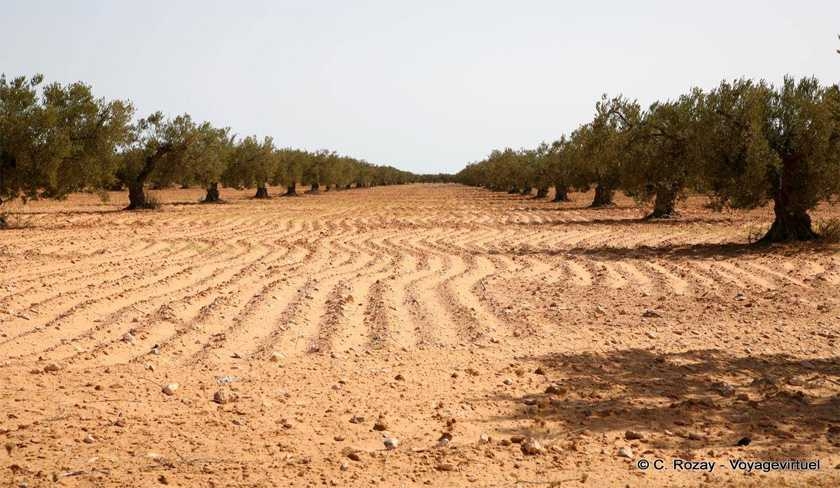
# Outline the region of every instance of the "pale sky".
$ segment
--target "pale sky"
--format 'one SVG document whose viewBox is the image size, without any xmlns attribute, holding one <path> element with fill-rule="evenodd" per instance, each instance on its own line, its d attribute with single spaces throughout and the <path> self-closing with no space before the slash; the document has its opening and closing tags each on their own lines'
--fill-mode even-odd
<svg viewBox="0 0 840 488">
<path fill-rule="evenodd" d="M 91 83 L 97 96 L 131 99 L 141 115 L 158 110 L 171 114 L 187 112 L 195 118 L 230 127 L 238 134 L 272 135 L 278 145 L 310 149 L 329 148 L 348 155 L 417 172 L 456 171 L 499 147 L 533 147 L 542 140 L 553 140 L 590 119 L 596 99 L 603 93 L 622 93 L 644 104 L 677 96 L 693 86 L 710 88 L 725 78 L 745 76 L 778 82 L 785 74 L 814 75 L 826 84 L 840 81 L 840 0 L 749 1 L 435 1 L 234 1 L 0 0 L 0 70 L 10 76 L 43 72 L 48 81 Z"/>
</svg>

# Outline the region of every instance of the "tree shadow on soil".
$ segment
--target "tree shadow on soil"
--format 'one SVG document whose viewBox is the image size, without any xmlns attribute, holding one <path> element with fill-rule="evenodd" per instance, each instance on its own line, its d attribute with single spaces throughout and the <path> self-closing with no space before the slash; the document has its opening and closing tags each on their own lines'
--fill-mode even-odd
<svg viewBox="0 0 840 488">
<path fill-rule="evenodd" d="M 527 245 L 505 248 L 496 247 L 486 253 L 522 256 L 532 255 L 582 257 L 610 261 L 617 261 L 627 259 L 678 258 L 702 259 L 731 258 L 754 255 L 779 256 L 795 255 L 799 257 L 806 257 L 810 255 L 835 255 L 838 247 L 818 242 L 808 242 L 804 243 L 768 245 L 757 243 L 710 243 L 688 244 L 666 244 L 655 246 L 617 247 L 619 246 L 574 247 L 563 249 L 549 249 L 527 246 Z"/>
<path fill-rule="evenodd" d="M 644 448 L 684 451 L 700 449 L 749 450 L 751 455 L 761 454 L 772 458 L 805 459 L 818 443 L 828 450 L 840 448 L 840 358 L 804 360 L 782 354 L 774 354 L 746 357 L 715 349 L 660 354 L 647 350 L 631 349 L 606 353 L 560 353 L 525 359 L 537 361 L 559 393 L 534 395 L 523 397 L 500 395 L 492 399 L 517 405 L 513 420 L 550 420 L 561 422 L 565 427 L 561 432 L 585 432 L 590 435 L 612 432 L 636 431 L 644 435 Z M 735 447 L 742 437 L 749 437 L 753 442 L 747 447 Z M 490 421 L 512 420 L 496 418 Z M 523 434 L 521 429 L 511 433 Z"/>
</svg>

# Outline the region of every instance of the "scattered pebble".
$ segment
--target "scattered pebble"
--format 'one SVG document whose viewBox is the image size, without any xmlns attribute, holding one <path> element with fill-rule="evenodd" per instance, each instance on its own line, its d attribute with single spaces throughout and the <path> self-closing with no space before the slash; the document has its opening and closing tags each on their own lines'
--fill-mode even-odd
<svg viewBox="0 0 840 488">
<path fill-rule="evenodd" d="M 538 455 L 544 453 L 546 449 L 535 439 L 530 437 L 521 442 L 520 448 L 523 454 L 530 455 Z"/>
<path fill-rule="evenodd" d="M 640 433 L 635 431 L 629 430 L 627 430 L 624 435 L 625 440 L 639 440 L 643 439 L 643 435 Z"/>
<path fill-rule="evenodd" d="M 213 396 L 213 402 L 221 405 L 226 404 L 234 400 L 234 395 L 230 392 L 226 390 L 220 389 L 215 392 Z"/>
<path fill-rule="evenodd" d="M 388 437 L 383 440 L 384 445 L 387 450 L 393 450 L 397 448 L 399 444 L 399 443 L 398 439 L 392 437 Z"/>
<path fill-rule="evenodd" d="M 164 386 L 162 390 L 163 393 L 170 396 L 175 394 L 175 393 L 179 388 L 180 385 L 177 383 L 169 383 Z"/>
<path fill-rule="evenodd" d="M 634 458 L 633 457 L 633 453 L 631 448 L 629 447 L 624 446 L 618 449 L 618 456 L 630 459 Z"/>
<path fill-rule="evenodd" d="M 47 373 L 58 372 L 61 368 L 61 367 L 58 363 L 52 362 L 44 366 L 43 371 Z"/>
<path fill-rule="evenodd" d="M 388 424 L 387 422 L 383 416 L 379 416 L 373 426 L 373 430 L 378 431 L 384 431 L 389 429 Z"/>
</svg>

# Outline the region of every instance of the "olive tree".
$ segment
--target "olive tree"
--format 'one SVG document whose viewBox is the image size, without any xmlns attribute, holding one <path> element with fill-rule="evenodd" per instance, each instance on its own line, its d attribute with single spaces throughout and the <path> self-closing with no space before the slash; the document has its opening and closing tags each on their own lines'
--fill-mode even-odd
<svg viewBox="0 0 840 488">
<path fill-rule="evenodd" d="M 234 137 L 230 132 L 230 128 L 216 128 L 208 123 L 204 123 L 197 128 L 193 143 L 188 149 L 186 157 L 190 181 L 196 182 L 206 189 L 206 195 L 202 202 L 207 203 L 216 203 L 220 202 L 219 184 L 225 171 L 230 163 L 234 152 Z"/>
<path fill-rule="evenodd" d="M 637 102 L 628 100 L 622 96 L 607 98 L 605 94 L 600 101 L 596 103 L 596 113 L 593 121 L 581 128 L 572 135 L 578 148 L 575 152 L 577 159 L 577 173 L 583 180 L 595 185 L 595 194 L 591 207 L 600 207 L 612 205 L 615 192 L 621 184 L 622 166 L 626 161 L 627 152 L 633 127 L 639 123 L 640 108 Z"/>
<path fill-rule="evenodd" d="M 185 114 L 169 119 L 160 112 L 155 112 L 148 117 L 138 120 L 133 127 L 132 135 L 122 154 L 122 163 L 117 175 L 128 188 L 129 194 L 129 204 L 126 210 L 135 210 L 149 208 L 154 205 L 149 200 L 145 190 L 145 185 L 156 173 L 165 174 L 176 174 L 185 164 L 185 157 L 196 134 L 196 126 L 189 115 Z"/>
<path fill-rule="evenodd" d="M 766 83 L 743 80 L 724 82 L 708 95 L 703 112 L 703 130 L 706 135 L 703 176 L 714 202 L 718 207 L 727 205 L 738 208 L 754 208 L 773 201 L 775 221 L 761 241 L 765 243 L 812 239 L 816 237 L 808 211 L 816 206 L 820 200 L 829 198 L 840 191 L 840 94 L 837 86 L 822 87 L 815 78 L 794 79 L 787 76 L 780 87 L 774 87 Z"/>
<path fill-rule="evenodd" d="M 222 178 L 224 183 L 229 186 L 238 187 L 257 188 L 254 198 L 269 198 L 267 185 L 275 176 L 279 159 L 275 150 L 272 138 L 266 137 L 261 141 L 255 136 L 249 136 L 235 144 L 232 152 L 231 159 Z"/>
<path fill-rule="evenodd" d="M 102 189 L 110 184 L 117 164 L 115 148 L 129 140 L 129 126 L 133 108 L 128 102 L 99 100 L 93 96 L 90 86 L 80 83 L 65 85 L 53 83 L 39 89 L 44 77 L 37 75 L 31 78 L 21 77 L 10 80 L 0 75 L 0 204 L 5 199 L 21 197 L 25 199 L 42 197 L 61 198 L 74 191 Z"/>
<path fill-rule="evenodd" d="M 625 192 L 642 202 L 654 200 L 653 210 L 647 218 L 669 218 L 675 216 L 677 199 L 683 197 L 686 189 L 696 179 L 701 147 L 698 142 L 699 132 L 699 106 L 703 97 L 702 91 L 696 89 L 674 101 L 656 102 L 642 116 L 639 122 L 630 128 L 630 136 L 626 154 L 627 159 L 624 165 L 621 185 Z"/>
<path fill-rule="evenodd" d="M 574 169 L 571 159 L 572 150 L 568 139 L 564 135 L 559 140 L 555 141 L 547 147 L 545 155 L 546 161 L 546 178 L 554 188 L 555 192 L 553 202 L 562 202 L 569 201 L 568 194 L 574 180 Z"/>
</svg>

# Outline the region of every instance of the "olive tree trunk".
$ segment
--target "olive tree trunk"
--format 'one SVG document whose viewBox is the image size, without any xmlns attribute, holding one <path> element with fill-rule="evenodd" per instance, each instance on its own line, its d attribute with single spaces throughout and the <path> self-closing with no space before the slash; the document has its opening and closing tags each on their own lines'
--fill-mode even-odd
<svg viewBox="0 0 840 488">
<path fill-rule="evenodd" d="M 675 183 L 675 184 L 658 188 L 656 194 L 654 202 L 654 207 L 651 213 L 645 218 L 652 219 L 666 219 L 675 217 L 677 213 L 675 209 L 677 198 L 681 185 Z"/>
<path fill-rule="evenodd" d="M 556 202 L 565 202 L 570 201 L 568 194 L 568 187 L 563 185 L 557 184 L 553 187 L 555 188 L 555 193 L 553 201 Z"/>
<path fill-rule="evenodd" d="M 283 196 L 297 196 L 296 187 L 296 182 L 291 182 L 293 183 L 289 184 Z"/>
<path fill-rule="evenodd" d="M 812 228 L 811 218 L 808 213 L 809 203 L 806 197 L 808 190 L 806 186 L 807 177 L 802 174 L 805 170 L 802 164 L 802 159 L 798 155 L 789 157 L 783 160 L 781 176 L 776 181 L 773 198 L 775 219 L 767 234 L 758 242 L 766 243 L 813 240 L 818 237 Z"/>
<path fill-rule="evenodd" d="M 143 167 L 132 180 L 128 182 L 129 198 L 129 204 L 125 210 L 132 210 L 147 209 L 151 206 L 144 189 L 147 180 L 155 169 L 158 162 L 166 155 L 174 150 L 173 144 L 163 144 L 155 150 L 155 152 L 144 157 Z"/>
<path fill-rule="evenodd" d="M 539 187 L 535 196 L 535 198 L 545 198 L 548 194 L 548 187 Z"/>
<path fill-rule="evenodd" d="M 595 189 L 595 195 L 591 207 L 597 208 L 600 207 L 612 206 L 613 204 L 614 189 L 607 187 L 599 183 Z"/>
<path fill-rule="evenodd" d="M 261 199 L 265 199 L 269 198 L 268 188 L 264 185 L 266 184 L 260 184 L 257 188 L 257 190 L 254 198 Z"/>
<path fill-rule="evenodd" d="M 217 203 L 221 201 L 220 197 L 219 186 L 217 182 L 209 184 L 206 190 L 206 195 L 203 201 L 205 203 Z"/>
</svg>

